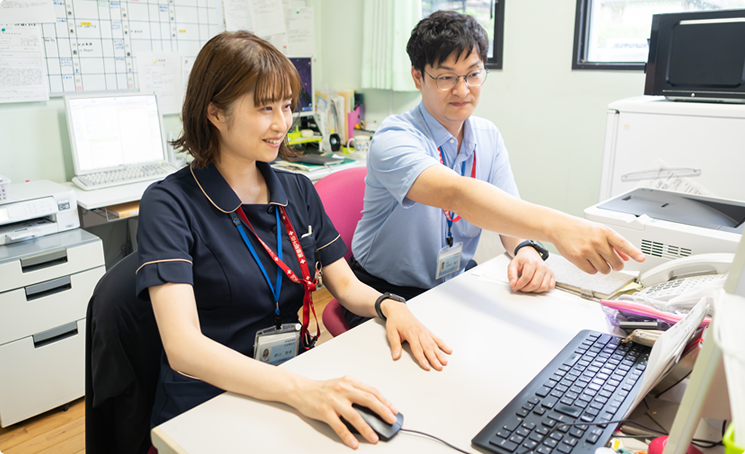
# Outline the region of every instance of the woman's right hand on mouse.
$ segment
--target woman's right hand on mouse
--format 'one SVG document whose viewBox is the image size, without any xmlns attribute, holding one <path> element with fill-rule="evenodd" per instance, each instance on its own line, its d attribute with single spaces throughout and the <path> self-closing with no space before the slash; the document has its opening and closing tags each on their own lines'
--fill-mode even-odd
<svg viewBox="0 0 745 454">
<path fill-rule="evenodd" d="M 378 436 L 351 405 L 355 403 L 370 408 L 378 414 L 382 419 L 390 424 L 395 424 L 397 411 L 391 402 L 386 399 L 378 390 L 355 379 L 347 376 L 342 378 L 320 381 L 300 377 L 300 381 L 294 389 L 288 393 L 287 403 L 308 417 L 325 422 L 332 428 L 345 444 L 354 449 L 359 446 L 358 440 L 341 420 L 340 416 L 353 425 L 364 438 L 371 443 L 377 443 Z"/>
</svg>

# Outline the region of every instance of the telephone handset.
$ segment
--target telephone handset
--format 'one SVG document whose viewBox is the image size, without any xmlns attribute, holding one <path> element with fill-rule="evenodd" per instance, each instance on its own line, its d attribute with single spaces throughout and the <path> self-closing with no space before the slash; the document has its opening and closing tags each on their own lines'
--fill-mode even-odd
<svg viewBox="0 0 745 454">
<path fill-rule="evenodd" d="M 707 283 L 715 281 L 724 280 L 734 259 L 734 253 L 712 253 L 708 254 L 700 254 L 673 260 L 651 269 L 641 275 L 638 279 L 644 288 L 634 295 L 644 296 L 655 300 L 670 301 L 685 294 L 691 294 Z"/>
</svg>

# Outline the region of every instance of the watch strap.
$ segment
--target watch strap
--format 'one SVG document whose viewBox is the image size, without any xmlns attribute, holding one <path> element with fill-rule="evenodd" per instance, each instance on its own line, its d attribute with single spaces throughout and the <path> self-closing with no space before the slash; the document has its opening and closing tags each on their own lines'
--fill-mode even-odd
<svg viewBox="0 0 745 454">
<path fill-rule="evenodd" d="M 549 257 L 549 253 L 547 249 L 540 244 L 532 240 L 527 240 L 520 243 L 514 250 L 513 257 L 516 256 L 519 250 L 524 247 L 529 246 L 535 249 L 539 254 L 544 262 Z"/>
<path fill-rule="evenodd" d="M 374 305 L 377 314 L 383 321 L 387 320 L 381 309 L 381 304 L 383 300 L 387 299 L 391 299 L 395 301 L 400 302 L 405 304 L 406 300 L 403 297 L 387 292 L 378 297 Z"/>
</svg>

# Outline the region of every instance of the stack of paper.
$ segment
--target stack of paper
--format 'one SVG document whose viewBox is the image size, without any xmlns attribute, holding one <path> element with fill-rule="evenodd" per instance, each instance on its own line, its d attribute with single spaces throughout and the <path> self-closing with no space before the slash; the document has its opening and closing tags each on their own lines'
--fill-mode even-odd
<svg viewBox="0 0 745 454">
<path fill-rule="evenodd" d="M 612 299 L 618 294 L 627 290 L 627 286 L 635 280 L 635 275 L 622 272 L 612 271 L 606 275 L 598 273 L 593 275 L 586 273 L 561 256 L 553 254 L 548 258 L 547 263 L 555 273 L 556 286 L 562 289 L 579 295 L 587 299 L 597 300 L 606 299 Z"/>
<path fill-rule="evenodd" d="M 714 322 L 714 339 L 723 352 L 723 360 L 728 386 L 733 422 L 735 429 L 735 444 L 739 446 L 745 445 L 745 385 L 745 331 L 743 327 L 745 323 L 745 298 L 741 296 L 730 294 L 722 290 L 715 300 L 716 315 Z"/>
</svg>

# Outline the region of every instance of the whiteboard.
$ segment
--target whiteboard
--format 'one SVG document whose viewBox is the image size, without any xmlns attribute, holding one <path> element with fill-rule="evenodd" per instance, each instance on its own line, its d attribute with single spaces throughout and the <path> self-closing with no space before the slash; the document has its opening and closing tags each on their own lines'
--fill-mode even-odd
<svg viewBox="0 0 745 454">
<path fill-rule="evenodd" d="M 140 0 L 118 1 L 96 0 L 54 0 L 56 22 L 42 24 L 42 37 L 44 45 L 47 85 L 51 97 L 78 92 L 94 92 L 120 90 L 137 91 L 137 53 L 144 51 L 177 51 L 184 57 L 196 57 L 200 49 L 209 39 L 222 31 L 218 0 Z"/>
</svg>

